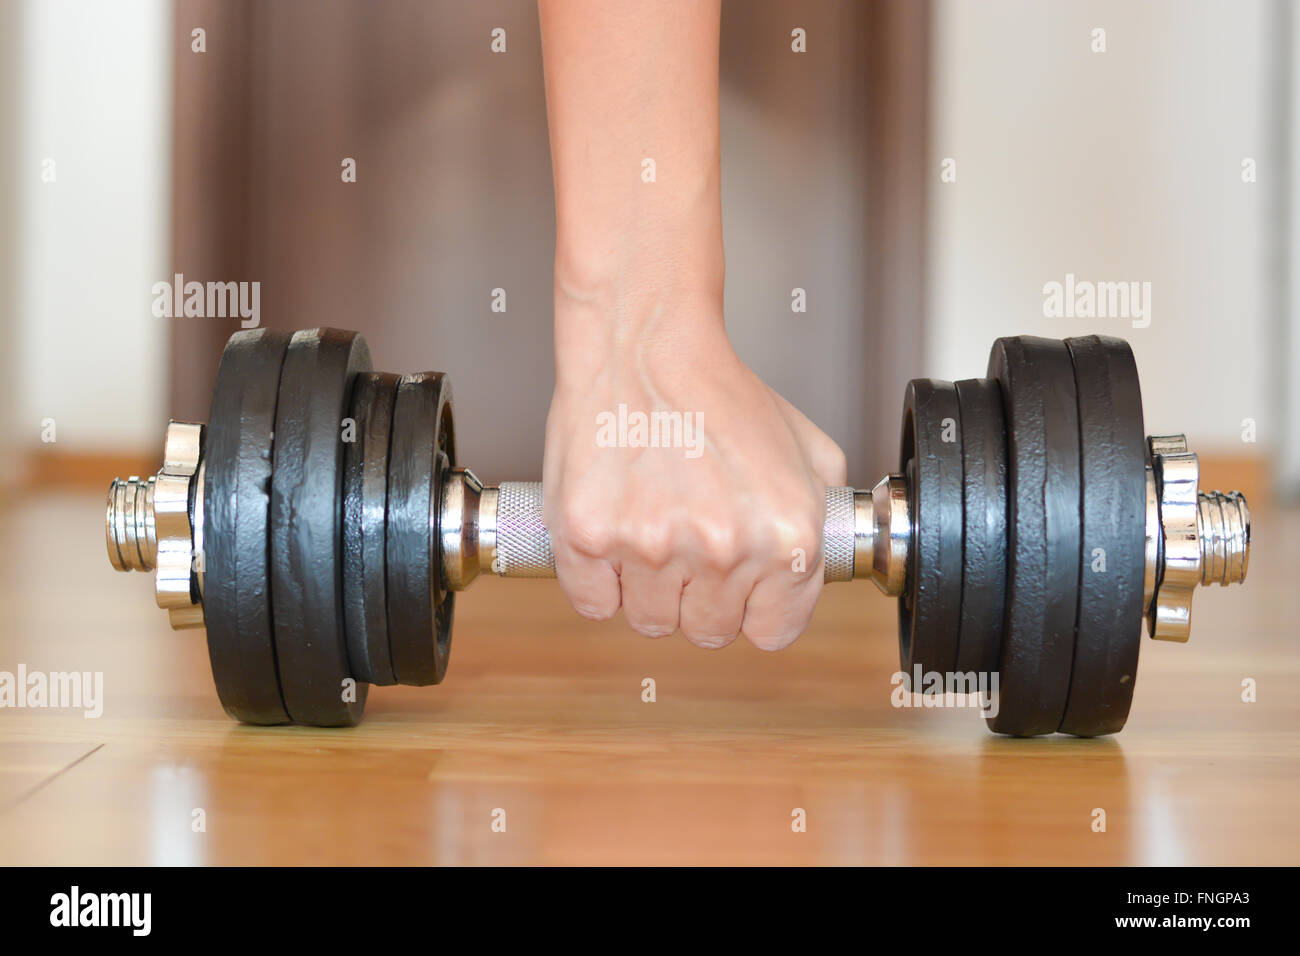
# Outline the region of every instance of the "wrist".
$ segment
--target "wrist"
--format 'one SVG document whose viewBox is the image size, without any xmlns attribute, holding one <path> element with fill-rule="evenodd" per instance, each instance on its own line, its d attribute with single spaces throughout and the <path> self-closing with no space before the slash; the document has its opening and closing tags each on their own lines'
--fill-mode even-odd
<svg viewBox="0 0 1300 956">
<path fill-rule="evenodd" d="M 709 184 L 685 194 L 650 183 L 623 195 L 596 202 L 588 192 L 580 203 L 568 202 L 557 203 L 555 271 L 557 307 L 566 299 L 582 301 L 670 289 L 681 289 L 721 295 L 725 264 L 722 236 L 720 193 Z"/>
<path fill-rule="evenodd" d="M 635 289 L 602 284 L 580 292 L 566 285 L 557 273 L 554 337 L 557 388 L 585 391 L 603 377 L 618 379 L 639 376 L 666 363 L 680 370 L 697 357 L 731 350 L 724 325 L 721 289 L 680 281 L 680 277 L 663 283 L 635 282 Z"/>
<path fill-rule="evenodd" d="M 555 267 L 555 335 L 557 382 L 573 381 L 580 388 L 604 368 L 635 365 L 706 343 L 726 343 L 722 304 L 725 272 L 720 205 L 715 191 L 697 189 L 687 202 L 648 183 L 645 193 L 625 202 L 600 204 L 601 216 L 576 215 L 570 207 L 559 207 Z"/>
</svg>

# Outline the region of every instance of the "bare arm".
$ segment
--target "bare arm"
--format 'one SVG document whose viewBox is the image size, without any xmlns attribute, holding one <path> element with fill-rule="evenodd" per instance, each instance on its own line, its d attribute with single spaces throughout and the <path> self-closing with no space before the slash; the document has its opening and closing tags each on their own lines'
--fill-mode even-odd
<svg viewBox="0 0 1300 956">
<path fill-rule="evenodd" d="M 557 212 L 555 291 L 556 388 L 548 421 L 545 473 L 546 505 L 560 584 L 580 614 L 603 619 L 622 606 L 631 626 L 654 637 L 680 628 L 698 644 L 720 647 L 742 631 L 761 647 L 784 647 L 805 627 L 821 585 L 820 552 L 824 485 L 844 482 L 843 454 L 829 439 L 757 378 L 734 354 L 724 328 L 718 91 L 719 2 L 541 0 L 540 7 Z M 698 426 L 674 446 L 641 444 L 636 428 L 607 431 L 600 426 L 639 412 Z M 806 567 L 796 571 L 795 549 L 806 554 Z"/>
</svg>

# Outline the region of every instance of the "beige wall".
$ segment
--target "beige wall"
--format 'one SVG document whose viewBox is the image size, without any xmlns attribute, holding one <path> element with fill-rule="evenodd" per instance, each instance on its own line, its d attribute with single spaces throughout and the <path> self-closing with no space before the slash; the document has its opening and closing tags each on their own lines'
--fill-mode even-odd
<svg viewBox="0 0 1300 956">
<path fill-rule="evenodd" d="M 932 122 L 931 315 L 927 330 L 928 368 L 943 377 L 981 374 L 992 337 L 1018 333 L 1063 336 L 1098 331 L 1130 339 L 1141 371 L 1148 431 L 1185 431 L 1199 448 L 1242 452 L 1242 419 L 1256 420 L 1260 450 L 1274 449 L 1299 427 L 1281 412 L 1276 384 L 1284 372 L 1285 329 L 1296 329 L 1294 314 L 1282 311 L 1271 218 L 1289 170 L 1279 167 L 1277 126 L 1289 133 L 1293 117 L 1278 115 L 1270 36 L 1278 6 L 1261 0 L 1052 3 L 1007 0 L 973 3 L 940 0 L 936 9 L 934 110 Z M 1151 323 L 1143 329 L 1126 320 L 1044 318 L 1042 286 L 1069 273 L 1088 280 L 1142 280 L 1152 285 Z M 957 182 L 940 182 L 940 163 L 949 156 L 957 161 Z M 1259 181 L 1242 183 L 1241 161 L 1255 158 Z M 1107 52 L 1091 53 L 1092 29 L 1105 28 Z"/>
<path fill-rule="evenodd" d="M 871 484 L 874 473 L 893 465 L 893 452 L 883 461 L 865 413 L 871 347 L 864 271 L 868 223 L 865 192 L 867 75 L 865 25 L 852 3 L 824 2 L 802 4 L 779 0 L 724 4 L 720 63 L 724 238 L 727 256 L 726 310 L 728 331 L 739 353 L 764 379 L 811 418 L 845 449 L 851 480 Z M 800 56 L 790 53 L 790 31 L 797 26 L 807 31 L 808 51 Z M 795 287 L 807 290 L 807 313 L 792 313 L 790 295 Z M 884 446 L 894 447 L 896 426 L 892 421 Z"/>
<path fill-rule="evenodd" d="M 1300 310 L 1300 125 L 1294 121 L 1300 106 L 1300 12 L 1293 4 L 1278 4 L 1279 22 L 1272 38 L 1273 73 L 1277 80 L 1279 93 L 1276 113 L 1281 118 L 1290 118 L 1277 129 L 1277 143 L 1287 159 L 1285 196 L 1274 212 L 1274 234 L 1278 245 L 1271 258 L 1274 271 L 1282 285 L 1278 317 L 1285 330 L 1284 347 L 1278 349 L 1274 358 L 1280 367 L 1278 388 L 1282 419 L 1287 426 L 1280 448 L 1281 491 L 1300 501 L 1300 321 L 1296 318 Z"/>
<path fill-rule="evenodd" d="M 3 8 L 5 43 L 14 45 L 13 59 L 6 57 L 3 96 L 11 101 L 4 123 L 6 161 L 13 165 L 2 186 L 10 191 L 0 226 L 11 281 L 4 284 L 5 342 L 12 399 L 4 402 L 5 432 L 18 447 L 42 441 L 42 422 L 53 418 L 58 451 L 89 452 L 157 448 L 166 413 L 163 400 L 168 327 L 150 314 L 151 285 L 167 276 L 170 133 L 170 49 L 165 38 L 171 7 L 163 0 L 103 4 L 58 0 L 7 0 Z M 55 182 L 42 181 L 45 159 L 54 159 Z"/>
<path fill-rule="evenodd" d="M 18 238 L 17 227 L 19 164 L 10 138 L 10 147 L 0 149 L 0 339 L 11 342 L 16 332 Z M 21 21 L 19 5 L 11 0 L 0 0 L 0 129 L 7 134 L 16 128 L 21 96 L 18 80 Z M 18 422 L 12 411 L 0 413 L 0 490 L 16 479 L 18 471 Z M 15 355 L 12 349 L 4 348 L 0 350 L 0 409 L 13 410 L 18 398 Z"/>
</svg>

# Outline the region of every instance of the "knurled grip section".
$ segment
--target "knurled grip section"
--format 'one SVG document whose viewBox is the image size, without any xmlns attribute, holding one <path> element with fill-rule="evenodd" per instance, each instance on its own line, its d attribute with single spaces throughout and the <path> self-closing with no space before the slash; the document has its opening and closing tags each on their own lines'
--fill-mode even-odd
<svg viewBox="0 0 1300 956">
<path fill-rule="evenodd" d="M 541 482 L 506 482 L 499 485 L 496 527 L 496 571 L 501 577 L 518 578 L 555 578 L 554 557 L 542 515 L 543 494 Z"/>
<path fill-rule="evenodd" d="M 850 487 L 827 487 L 825 492 L 826 504 L 825 524 L 823 529 L 824 583 L 852 581 L 854 573 L 854 489 Z"/>
<path fill-rule="evenodd" d="M 554 557 L 542 515 L 543 495 L 541 482 L 504 482 L 499 487 L 497 501 L 496 532 L 496 573 L 507 578 L 551 578 L 555 576 Z M 826 488 L 826 517 L 823 532 L 823 547 L 825 559 L 824 578 L 826 582 L 852 580 L 854 565 L 854 489 L 847 487 Z"/>
</svg>

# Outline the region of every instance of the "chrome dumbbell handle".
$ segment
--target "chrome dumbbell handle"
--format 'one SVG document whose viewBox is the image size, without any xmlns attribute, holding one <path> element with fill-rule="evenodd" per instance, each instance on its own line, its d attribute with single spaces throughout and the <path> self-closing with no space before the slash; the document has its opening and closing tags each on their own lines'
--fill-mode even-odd
<svg viewBox="0 0 1300 956">
<path fill-rule="evenodd" d="M 496 490 L 496 515 L 494 557 L 489 563 L 491 569 L 501 577 L 534 578 L 555 578 L 554 558 L 547 529 L 543 520 L 543 496 L 541 482 L 504 482 Z M 485 529 L 480 528 L 480 543 Z"/>
<path fill-rule="evenodd" d="M 535 482 L 505 482 L 498 486 L 484 486 L 468 469 L 451 469 L 443 486 L 442 519 L 439 531 L 444 575 L 451 590 L 463 590 L 481 572 L 509 578 L 554 578 L 554 558 L 543 516 L 543 485 Z M 823 528 L 824 578 L 825 582 L 872 578 L 885 594 L 896 595 L 902 591 L 911 532 L 906 489 L 901 476 L 889 476 L 871 490 L 861 491 L 848 487 L 826 488 L 826 518 Z"/>
</svg>

